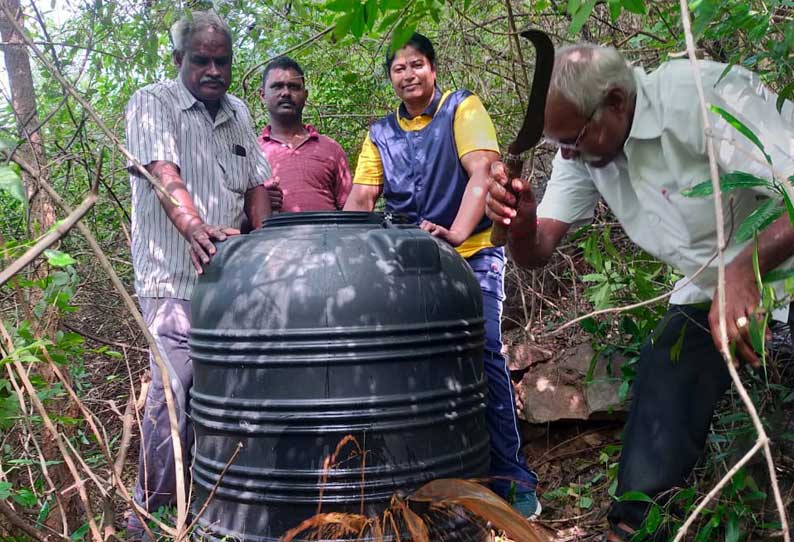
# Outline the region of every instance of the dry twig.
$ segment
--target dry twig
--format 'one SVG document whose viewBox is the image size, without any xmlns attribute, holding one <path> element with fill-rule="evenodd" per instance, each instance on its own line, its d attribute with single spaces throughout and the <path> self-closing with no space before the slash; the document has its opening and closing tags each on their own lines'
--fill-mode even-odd
<svg viewBox="0 0 794 542">
<path fill-rule="evenodd" d="M 722 354 L 733 382 L 751 418 L 757 433 L 756 446 L 741 460 L 742 464 L 760 449 L 764 450 L 771 483 L 781 522 L 784 542 L 790 542 L 791 538 L 784 504 L 781 496 L 769 440 L 760 417 L 735 368 L 729 346 L 726 319 L 725 265 L 724 254 L 726 240 L 719 173 L 713 139 L 707 135 L 710 133 L 710 124 L 698 59 L 695 53 L 695 43 L 691 28 L 688 4 L 686 0 L 680 0 L 681 17 L 690 61 L 692 65 L 706 138 L 710 174 L 713 190 L 717 229 L 718 253 L 718 274 L 717 297 L 719 320 L 719 332 Z M 686 534 L 689 527 L 702 509 L 726 482 L 732 478 L 738 468 L 734 468 L 729 471 L 717 485 L 701 502 L 699 506 L 691 513 L 676 536 L 674 542 L 680 542 Z"/>
</svg>

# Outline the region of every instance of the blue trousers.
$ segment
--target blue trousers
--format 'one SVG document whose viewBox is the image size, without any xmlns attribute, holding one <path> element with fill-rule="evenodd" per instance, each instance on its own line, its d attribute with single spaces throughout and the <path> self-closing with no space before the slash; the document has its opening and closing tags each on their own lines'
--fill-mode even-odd
<svg viewBox="0 0 794 542">
<path fill-rule="evenodd" d="M 516 483 L 516 493 L 534 492 L 538 482 L 537 475 L 529 469 L 521 455 L 521 442 L 514 400 L 514 392 L 505 358 L 502 354 L 501 327 L 502 306 L 504 298 L 504 269 L 505 257 L 503 248 L 488 248 L 480 251 L 466 259 L 478 279 L 482 291 L 485 323 L 486 338 L 484 356 L 485 373 L 488 381 L 488 391 L 486 416 L 491 445 L 491 488 L 502 497 L 507 497 L 512 482 Z"/>
</svg>

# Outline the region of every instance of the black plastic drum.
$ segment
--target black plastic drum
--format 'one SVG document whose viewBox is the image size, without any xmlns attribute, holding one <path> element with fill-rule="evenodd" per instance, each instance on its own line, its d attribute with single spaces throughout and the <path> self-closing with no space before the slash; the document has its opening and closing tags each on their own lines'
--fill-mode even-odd
<svg viewBox="0 0 794 542">
<path fill-rule="evenodd" d="M 268 220 L 262 231 L 227 239 L 201 277 L 193 295 L 191 346 L 194 374 L 190 408 L 196 435 L 193 512 L 201 508 L 216 485 L 215 494 L 200 521 L 201 535 L 216 540 L 230 538 L 254 542 L 273 542 L 319 510 L 380 516 L 395 492 L 407 493 L 433 478 L 466 478 L 486 476 L 489 462 L 489 443 L 485 420 L 486 385 L 482 365 L 484 334 L 480 288 L 467 264 L 452 248 L 413 226 L 395 225 L 379 213 L 288 213 Z M 465 521 L 452 521 L 435 540 L 482 540 L 481 526 Z M 330 469 L 323 464 L 347 438 Z M 243 445 L 234 461 L 229 463 L 239 444 Z"/>
</svg>

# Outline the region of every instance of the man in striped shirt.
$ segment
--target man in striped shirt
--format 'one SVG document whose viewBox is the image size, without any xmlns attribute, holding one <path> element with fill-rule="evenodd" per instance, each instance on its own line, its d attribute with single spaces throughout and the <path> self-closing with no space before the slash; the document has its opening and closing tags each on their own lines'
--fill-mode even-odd
<svg viewBox="0 0 794 542">
<path fill-rule="evenodd" d="M 245 221 L 257 229 L 271 211 L 263 183 L 272 176 L 269 164 L 257 145 L 248 109 L 241 100 L 226 93 L 231 80 L 232 40 L 229 26 L 212 11 L 199 12 L 184 17 L 172 26 L 173 58 L 179 72 L 177 79 L 147 86 L 134 94 L 126 109 L 126 133 L 129 150 L 165 187 L 168 197 L 155 190 L 132 164 L 128 164 L 132 189 L 132 253 L 136 290 L 143 314 L 169 370 L 169 380 L 175 400 L 183 453 L 183 465 L 188 465 L 192 436 L 186 412 L 193 371 L 187 341 L 190 325 L 190 298 L 196 279 L 216 251 L 215 243 L 239 233 Z M 175 502 L 176 479 L 187 472 L 176 473 L 161 373 L 152 360 L 150 364 L 153 376 L 143 416 L 138 480 L 134 495 L 135 501 L 151 512 Z M 127 537 L 141 537 L 142 527 L 135 513 L 130 516 Z"/>
</svg>

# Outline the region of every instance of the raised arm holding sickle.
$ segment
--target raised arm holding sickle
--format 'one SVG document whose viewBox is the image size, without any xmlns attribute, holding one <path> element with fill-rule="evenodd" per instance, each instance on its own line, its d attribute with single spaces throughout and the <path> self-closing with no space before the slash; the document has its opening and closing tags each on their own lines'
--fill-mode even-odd
<svg viewBox="0 0 794 542">
<path fill-rule="evenodd" d="M 545 135 L 559 147 L 542 202 L 536 202 L 530 183 L 508 176 L 503 163 L 492 164 L 485 212 L 492 221 L 508 228 L 507 242 L 511 259 L 521 267 L 543 267 L 572 225 L 591 220 L 596 203 L 603 198 L 632 242 L 689 277 L 679 281 L 670 299 L 668 312 L 641 351 L 619 467 L 617 496 L 633 490 L 662 500 L 672 487 L 682 487 L 704 447 L 715 405 L 731 382 L 722 355 L 716 298 L 717 264 L 709 259 L 718 251 L 713 198 L 686 198 L 683 191 L 709 178 L 708 156 L 691 67 L 686 60 L 666 62 L 650 74 L 629 67 L 618 51 L 585 43 L 558 50 L 545 110 Z M 776 97 L 749 71 L 712 62 L 700 63 L 709 102 L 729 111 L 760 137 L 783 179 L 794 171 L 794 107 L 789 101 L 779 114 L 775 107 Z M 731 238 L 725 251 L 727 336 L 737 358 L 757 367 L 760 359 L 751 345 L 749 319 L 758 318 L 760 301 L 753 265 L 753 242 L 740 243 Z M 710 120 L 721 174 L 740 170 L 768 180 L 772 174 L 759 150 L 716 114 Z M 791 268 L 794 251 L 794 229 L 786 214 L 758 235 L 757 251 L 761 275 L 779 267 Z M 731 232 L 759 206 L 762 198 L 780 196 L 760 189 L 739 189 L 723 197 L 724 212 Z M 609 513 L 611 541 L 628 540 L 648 512 L 646 503 L 614 502 Z"/>
</svg>

